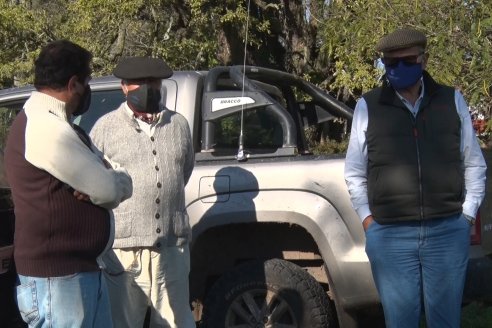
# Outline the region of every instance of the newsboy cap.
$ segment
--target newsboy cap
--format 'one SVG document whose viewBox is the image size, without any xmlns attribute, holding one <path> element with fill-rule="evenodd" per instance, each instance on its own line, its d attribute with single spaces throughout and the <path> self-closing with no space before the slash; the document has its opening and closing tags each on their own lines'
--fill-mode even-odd
<svg viewBox="0 0 492 328">
<path fill-rule="evenodd" d="M 161 59 L 148 57 L 127 57 L 120 60 L 113 72 L 114 76 L 125 80 L 134 79 L 140 79 L 151 78 L 162 79 L 169 78 L 173 73 L 172 69 Z"/>
<path fill-rule="evenodd" d="M 417 30 L 409 28 L 402 28 L 384 36 L 377 44 L 376 49 L 379 52 L 385 52 L 408 48 L 415 46 L 421 46 L 425 48 L 427 44 L 427 39 L 425 35 L 421 32 Z"/>
</svg>

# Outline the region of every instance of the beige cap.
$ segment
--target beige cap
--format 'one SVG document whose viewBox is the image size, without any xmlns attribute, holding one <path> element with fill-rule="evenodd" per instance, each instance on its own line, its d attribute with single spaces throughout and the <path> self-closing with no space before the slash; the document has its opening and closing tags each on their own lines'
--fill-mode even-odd
<svg viewBox="0 0 492 328">
<path fill-rule="evenodd" d="M 377 52 L 387 52 L 396 50 L 400 49 L 409 48 L 415 46 L 421 46 L 425 48 L 427 44 L 427 39 L 425 35 L 421 32 L 417 30 L 408 28 L 402 28 L 404 29 L 399 29 L 381 38 L 376 47 Z"/>
</svg>

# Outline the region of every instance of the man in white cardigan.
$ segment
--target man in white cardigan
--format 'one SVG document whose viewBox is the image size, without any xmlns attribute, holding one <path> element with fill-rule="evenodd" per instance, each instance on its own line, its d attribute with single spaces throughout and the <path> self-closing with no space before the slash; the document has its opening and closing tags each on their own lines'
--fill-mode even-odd
<svg viewBox="0 0 492 328">
<path fill-rule="evenodd" d="M 189 303 L 189 282 L 190 258 L 188 245 L 191 237 L 191 231 L 185 207 L 184 189 L 194 167 L 194 154 L 189 126 L 184 116 L 162 107 L 160 90 L 162 79 L 172 76 L 172 71 L 160 58 L 134 57 L 121 60 L 113 72 L 115 76 L 122 79 L 121 86 L 127 100 L 117 109 L 100 118 L 90 132 L 94 142 L 106 156 L 124 166 L 132 176 L 134 189 L 133 196 L 115 209 L 116 231 L 114 251 L 107 260 L 107 274 L 113 318 L 115 327 L 142 327 L 148 306 L 151 308 L 150 327 L 172 327 L 187 328 L 195 326 Z"/>
</svg>

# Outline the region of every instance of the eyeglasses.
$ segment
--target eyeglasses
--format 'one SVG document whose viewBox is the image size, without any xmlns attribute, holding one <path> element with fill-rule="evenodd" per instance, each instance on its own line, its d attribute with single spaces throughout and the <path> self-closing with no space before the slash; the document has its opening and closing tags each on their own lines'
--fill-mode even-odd
<svg viewBox="0 0 492 328">
<path fill-rule="evenodd" d="M 396 67 L 401 61 L 405 66 L 410 66 L 418 63 L 419 57 L 420 57 L 424 54 L 423 52 L 417 55 L 412 55 L 400 57 L 382 57 L 381 59 L 385 66 L 390 67 Z"/>
</svg>

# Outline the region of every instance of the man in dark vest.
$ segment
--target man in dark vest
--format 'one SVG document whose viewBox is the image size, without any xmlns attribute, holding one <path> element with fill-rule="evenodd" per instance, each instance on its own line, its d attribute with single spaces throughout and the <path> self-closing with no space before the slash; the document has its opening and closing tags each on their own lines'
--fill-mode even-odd
<svg viewBox="0 0 492 328">
<path fill-rule="evenodd" d="M 370 91 L 359 100 L 355 110 L 345 168 L 345 176 L 353 205 L 361 220 L 366 234 L 366 250 L 383 307 L 387 327 L 419 327 L 421 312 L 425 312 L 427 327 L 459 327 L 462 297 L 468 259 L 470 226 L 474 224 L 476 214 L 484 195 L 486 166 L 473 129 L 467 105 L 461 93 L 453 88 L 439 84 L 425 71 L 428 55 L 426 51 L 427 39 L 420 31 L 403 28 L 388 34 L 379 41 L 376 51 L 381 52 L 386 74 L 382 86 Z"/>
</svg>

